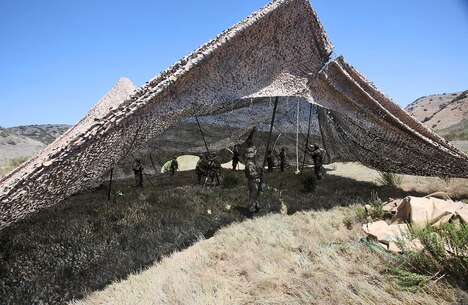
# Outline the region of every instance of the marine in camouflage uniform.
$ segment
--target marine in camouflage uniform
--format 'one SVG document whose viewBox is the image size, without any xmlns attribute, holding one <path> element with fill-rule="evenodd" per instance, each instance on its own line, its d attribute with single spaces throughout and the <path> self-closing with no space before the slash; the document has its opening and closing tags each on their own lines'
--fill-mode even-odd
<svg viewBox="0 0 468 305">
<path fill-rule="evenodd" d="M 220 176 L 221 168 L 221 163 L 217 160 L 216 155 L 213 154 L 208 161 L 208 176 L 211 180 L 211 184 L 212 186 L 221 184 L 221 174 Z"/>
<path fill-rule="evenodd" d="M 204 154 L 200 154 L 199 156 L 199 160 L 197 162 L 195 171 L 197 175 L 198 179 L 198 184 L 201 184 L 203 178 L 207 177 L 208 173 L 208 168 L 209 166 L 206 158 Z M 207 183 L 206 182 L 206 179 L 205 181 L 203 184 Z"/>
<path fill-rule="evenodd" d="M 271 150 L 269 151 L 268 152 L 266 160 L 267 162 L 268 173 L 272 173 L 273 172 L 274 162 L 273 157 L 274 159 L 273 154 Z"/>
<path fill-rule="evenodd" d="M 324 150 L 320 148 L 318 144 L 312 144 L 314 145 L 309 145 L 308 149 L 308 153 L 312 156 L 314 163 L 314 171 L 317 178 L 318 179 L 322 179 L 323 173 L 323 160 Z"/>
<path fill-rule="evenodd" d="M 178 163 L 177 158 L 175 155 L 171 161 L 170 169 L 171 171 L 171 175 L 174 175 L 175 173 L 178 169 Z"/>
<path fill-rule="evenodd" d="M 236 170 L 237 167 L 239 162 L 239 158 L 240 154 L 239 154 L 237 146 L 235 147 L 234 148 L 232 160 L 232 166 L 233 170 Z"/>
<path fill-rule="evenodd" d="M 280 152 L 279 154 L 280 162 L 280 171 L 283 172 L 284 172 L 286 159 L 285 152 L 285 148 L 283 147 Z"/>
<path fill-rule="evenodd" d="M 140 159 L 135 159 L 135 161 L 132 168 L 134 173 L 135 181 L 136 186 L 141 187 L 143 187 L 143 169 L 144 169 L 141 163 Z"/>
<path fill-rule="evenodd" d="M 260 172 L 255 162 L 256 149 L 255 146 L 250 146 L 247 150 L 245 157 L 246 161 L 245 166 L 245 175 L 248 180 L 249 198 L 248 207 L 248 211 L 252 213 L 258 212 L 259 208 L 259 203 L 258 199 L 259 195 Z"/>
</svg>

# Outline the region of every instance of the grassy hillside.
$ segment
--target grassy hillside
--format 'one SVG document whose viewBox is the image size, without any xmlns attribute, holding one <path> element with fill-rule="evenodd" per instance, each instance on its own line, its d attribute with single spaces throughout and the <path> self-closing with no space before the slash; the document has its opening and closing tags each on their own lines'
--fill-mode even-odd
<svg viewBox="0 0 468 305">
<path fill-rule="evenodd" d="M 460 122 L 447 128 L 439 130 L 438 134 L 450 141 L 459 140 L 461 140 L 468 141 L 468 118 L 465 118 Z"/>
<path fill-rule="evenodd" d="M 453 179 L 447 183 L 437 178 L 405 177 L 401 188 L 382 186 L 374 183 L 377 173 L 354 163 L 328 165 L 328 175 L 318 184 L 315 193 L 305 193 L 301 183 L 301 177 L 290 171 L 282 175 L 278 171 L 265 177 L 271 189 L 261 197 L 262 210 L 253 221 L 245 212 L 247 194 L 243 172 L 224 171 L 224 175 L 230 175 L 228 188 L 197 186 L 194 171 L 178 173 L 174 178 L 169 175 L 152 176 L 143 189 L 134 187 L 132 180 L 114 181 L 111 202 L 106 201 L 107 188 L 74 196 L 58 205 L 38 212 L 0 231 L 0 298 L 5 304 L 60 303 L 85 296 L 155 265 L 156 271 L 148 279 L 152 288 L 147 295 L 160 295 L 162 304 L 209 304 L 209 299 L 214 304 L 247 304 L 254 299 L 278 300 L 279 304 L 306 304 L 311 297 L 333 303 L 348 299 L 367 304 L 379 296 L 395 304 L 404 302 L 437 303 L 443 304 L 455 300 L 460 291 L 441 283 L 434 286 L 443 296 L 437 297 L 422 290 L 413 295 L 397 289 L 397 282 L 377 263 L 382 259 L 357 242 L 362 235 L 353 216 L 353 204 L 368 203 L 374 191 L 382 198 L 424 194 L 437 190 L 446 190 L 455 198 L 468 200 L 468 183 L 462 179 Z M 144 283 L 123 282 L 124 288 L 110 288 L 103 293 L 115 292 L 114 296 L 101 296 L 89 295 L 87 301 L 92 303 L 123 304 L 148 303 L 141 294 L 139 299 L 129 294 L 126 302 L 119 299 L 128 290 L 138 291 L 134 285 L 145 287 Z M 171 258 L 160 260 L 214 235 L 215 237 Z M 230 225 L 234 226 L 217 233 L 219 229 Z M 316 214 L 317 210 L 331 210 Z"/>
<path fill-rule="evenodd" d="M 20 160 L 24 161 L 28 157 L 43 148 L 45 144 L 30 138 L 24 136 L 11 133 L 9 129 L 4 128 L 0 127 L 0 176 L 1 176 L 21 163 Z"/>
</svg>

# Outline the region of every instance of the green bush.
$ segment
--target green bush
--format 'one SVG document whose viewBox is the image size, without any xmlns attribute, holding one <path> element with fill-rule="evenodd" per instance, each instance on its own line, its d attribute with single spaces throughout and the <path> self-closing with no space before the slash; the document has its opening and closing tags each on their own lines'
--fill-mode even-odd
<svg viewBox="0 0 468 305">
<path fill-rule="evenodd" d="M 423 251 L 417 252 L 413 251 L 409 245 L 403 241 L 399 241 L 399 245 L 403 252 L 402 261 L 402 265 L 407 271 L 425 275 L 433 276 L 438 275 L 439 277 L 444 276 L 463 287 L 468 288 L 467 276 L 468 274 L 468 224 L 457 225 L 457 224 L 448 223 L 443 225 L 441 229 L 436 229 L 431 226 L 421 227 L 413 226 L 409 228 L 408 238 L 411 240 L 418 239 L 424 247 Z"/>
<path fill-rule="evenodd" d="M 357 206 L 354 211 L 355 211 L 355 215 L 356 219 L 358 222 L 362 222 L 366 221 L 369 216 L 373 219 L 382 219 L 384 216 L 384 209 L 383 211 L 384 202 L 379 198 L 375 198 L 377 199 L 372 199 L 368 204 L 372 207 L 369 209 L 364 208 L 366 207 L 361 206 Z"/>
<path fill-rule="evenodd" d="M 395 173 L 385 172 L 380 172 L 379 170 L 379 178 L 377 178 L 377 182 L 383 185 L 389 186 L 396 187 L 400 186 L 403 181 L 403 176 L 399 175 Z"/>
<path fill-rule="evenodd" d="M 387 272 L 396 279 L 396 285 L 399 289 L 415 293 L 424 288 L 429 281 L 431 277 L 404 270 L 398 267 L 388 266 L 386 269 Z"/>
<path fill-rule="evenodd" d="M 357 206 L 354 211 L 355 211 L 356 220 L 359 222 L 364 222 L 367 218 L 367 213 L 366 209 L 362 206 Z"/>
<path fill-rule="evenodd" d="M 369 204 L 371 205 L 371 209 L 369 212 L 369 216 L 370 216 L 374 219 L 380 219 L 384 217 L 384 212 L 383 208 L 384 206 L 384 202 L 379 198 L 372 200 Z"/>
<path fill-rule="evenodd" d="M 316 187 L 316 179 L 315 175 L 311 174 L 306 174 L 301 177 L 301 183 L 306 191 L 308 192 L 312 192 L 315 191 Z"/>
</svg>

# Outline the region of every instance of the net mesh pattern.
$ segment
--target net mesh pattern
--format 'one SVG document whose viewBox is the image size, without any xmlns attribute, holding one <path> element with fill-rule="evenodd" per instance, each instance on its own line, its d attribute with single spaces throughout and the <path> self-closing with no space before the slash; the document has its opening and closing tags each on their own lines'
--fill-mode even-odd
<svg viewBox="0 0 468 305">
<path fill-rule="evenodd" d="M 130 81 L 123 79 L 75 126 L 42 151 L 0 181 L 0 229 L 39 209 L 50 206 L 73 194 L 93 187 L 102 182 L 112 167 L 118 169 L 117 176 L 128 175 L 133 158 L 142 158 L 149 172 L 157 173 L 160 166 L 174 154 L 196 154 L 206 151 L 196 119 L 198 118 L 209 149 L 226 162 L 230 157 L 227 148 L 232 149 L 235 144 L 243 144 L 253 127 L 257 127 L 255 142 L 262 155 L 270 126 L 274 102 L 278 97 L 278 106 L 272 137 L 276 150 L 285 147 L 290 164 L 302 159 L 306 142 L 317 143 L 325 149 L 327 162 L 340 161 L 358 161 L 380 170 L 423 175 L 455 177 L 468 177 L 468 157 L 418 122 L 401 109 L 340 57 L 331 61 L 332 45 L 308 0 L 276 0 L 222 33 L 137 89 Z M 310 137 L 306 139 L 310 121 Z"/>
</svg>

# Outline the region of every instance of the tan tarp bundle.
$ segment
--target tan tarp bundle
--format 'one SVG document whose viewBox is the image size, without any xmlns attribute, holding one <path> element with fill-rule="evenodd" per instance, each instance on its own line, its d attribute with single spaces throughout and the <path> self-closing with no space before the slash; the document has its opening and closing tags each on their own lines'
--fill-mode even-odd
<svg viewBox="0 0 468 305">
<path fill-rule="evenodd" d="M 396 209 L 396 214 L 393 216 L 390 224 L 382 220 L 363 225 L 363 230 L 372 238 L 377 241 L 386 249 L 393 252 L 399 252 L 400 250 L 396 244 L 398 239 L 406 240 L 406 236 L 408 233 L 408 224 L 415 225 L 424 226 L 429 224 L 439 229 L 441 225 L 450 221 L 458 221 L 463 224 L 468 224 L 468 205 L 462 202 L 453 202 L 446 193 L 439 192 L 422 197 L 408 196 L 402 200 L 392 201 L 385 206 L 383 210 L 392 211 Z M 414 249 L 422 249 L 418 240 L 411 242 Z"/>
<path fill-rule="evenodd" d="M 341 57 L 331 61 L 332 46 L 316 14 L 308 0 L 275 0 L 202 46 L 135 90 L 129 81 L 123 80 L 91 111 L 68 132 L 12 173 L 0 180 L 0 229 L 39 209 L 53 205 L 74 194 L 97 185 L 116 163 L 138 151 L 181 122 L 199 116 L 227 115 L 235 123 L 246 117 L 271 117 L 272 98 L 279 97 L 278 107 L 295 114 L 294 110 L 312 103 L 320 107 L 318 117 L 321 139 L 330 161 L 358 161 L 379 170 L 410 174 L 468 178 L 468 157 L 405 112 Z M 218 136 L 207 144 L 228 147 L 238 143 L 238 137 L 224 137 L 220 143 Z M 187 133 L 186 139 L 189 146 L 192 142 L 193 134 Z M 243 128 L 247 129 L 262 120 L 254 120 Z M 256 110 L 244 112 L 243 108 Z M 161 146 L 171 144 L 165 141 Z"/>
<path fill-rule="evenodd" d="M 404 199 L 398 207 L 396 215 L 392 219 L 392 223 L 408 223 L 421 225 L 428 224 L 438 228 L 443 224 L 454 218 L 459 219 L 461 223 L 468 223 L 468 205 L 461 202 L 455 202 L 449 198 L 446 193 L 439 193 L 435 194 L 431 194 L 425 197 L 417 197 L 409 196 Z M 441 200 L 440 195 L 444 196 L 446 198 Z"/>
</svg>

